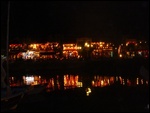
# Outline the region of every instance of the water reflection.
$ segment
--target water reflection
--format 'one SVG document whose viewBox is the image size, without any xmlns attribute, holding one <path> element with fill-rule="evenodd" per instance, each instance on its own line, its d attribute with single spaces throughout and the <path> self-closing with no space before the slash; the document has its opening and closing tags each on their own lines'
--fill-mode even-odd
<svg viewBox="0 0 150 113">
<path fill-rule="evenodd" d="M 142 78 L 137 77 L 135 78 L 127 78 L 119 76 L 107 76 L 95 75 L 90 77 L 88 76 L 84 76 L 68 74 L 64 74 L 66 75 L 56 75 L 52 76 L 46 75 L 48 76 L 36 75 L 24 75 L 21 77 L 17 77 L 11 76 L 10 79 L 10 84 L 12 87 L 15 86 L 30 85 L 34 85 L 47 84 L 46 88 L 48 93 L 49 92 L 56 90 L 63 90 L 77 88 L 82 87 L 84 86 L 87 93 L 85 94 L 90 95 L 88 94 L 92 92 L 91 91 L 90 87 L 101 87 L 110 86 L 115 84 L 120 85 L 130 86 L 143 85 L 147 85 L 150 83 Z"/>
<path fill-rule="evenodd" d="M 41 78 L 41 76 L 39 75 L 24 75 L 21 77 L 11 76 L 9 79 L 11 88 L 12 87 L 17 86 L 32 85 L 38 85 L 47 83 L 46 79 Z"/>
<path fill-rule="evenodd" d="M 98 75 L 93 77 L 95 78 L 92 80 L 92 86 L 95 87 L 102 87 L 110 85 L 114 83 L 115 81 L 115 77 L 114 77 L 100 76 Z M 118 80 L 117 79 L 117 81 L 118 81 Z"/>
<path fill-rule="evenodd" d="M 79 80 L 79 75 L 70 75 L 66 74 L 68 75 L 64 75 L 64 89 L 73 88 L 78 87 L 82 87 L 83 85 L 82 81 Z"/>
<path fill-rule="evenodd" d="M 91 88 L 87 87 L 89 88 L 86 88 L 86 95 L 89 96 L 89 95 L 92 91 L 91 92 Z"/>
</svg>

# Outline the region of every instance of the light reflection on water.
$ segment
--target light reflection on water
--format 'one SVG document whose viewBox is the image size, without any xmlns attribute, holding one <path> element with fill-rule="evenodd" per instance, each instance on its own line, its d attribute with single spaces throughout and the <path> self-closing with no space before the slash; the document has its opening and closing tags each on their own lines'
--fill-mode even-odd
<svg viewBox="0 0 150 113">
<path fill-rule="evenodd" d="M 12 87 L 15 86 L 30 85 L 34 85 L 47 84 L 46 88 L 48 93 L 49 92 L 56 90 L 63 90 L 76 88 L 83 87 L 87 88 L 88 92 L 89 91 L 88 87 L 104 87 L 113 85 L 118 84 L 116 85 L 132 86 L 143 85 L 147 85 L 150 83 L 142 78 L 137 77 L 133 78 L 127 78 L 120 76 L 103 76 L 99 75 L 89 76 L 84 76 L 68 74 L 66 74 L 64 75 L 47 76 L 37 75 L 25 75 L 19 78 L 20 77 L 16 77 L 12 76 L 10 78 L 10 84 Z"/>
<path fill-rule="evenodd" d="M 115 111 L 113 110 L 120 111 L 126 111 L 135 110 L 139 111 L 139 109 L 145 110 L 145 106 L 147 105 L 149 98 L 148 94 L 149 95 L 147 86 L 149 85 L 149 82 L 139 77 L 134 77 L 130 78 L 119 76 L 110 76 L 98 75 L 88 76 L 90 75 L 84 76 L 76 74 L 65 74 L 63 75 L 55 75 L 53 76 L 49 75 L 45 76 L 41 75 L 24 75 L 20 77 L 10 77 L 11 85 L 11 86 L 30 85 L 37 85 L 46 84 L 46 93 L 45 93 L 33 95 L 31 94 L 36 94 L 33 92 L 37 92 L 41 89 L 38 90 L 39 87 L 36 87 L 34 91 L 30 91 L 30 93 L 26 98 L 24 97 L 25 102 L 21 105 L 20 109 L 23 111 L 41 111 L 60 111 L 83 111 L 81 110 L 90 111 Z M 135 87 L 133 86 L 140 86 L 139 88 Z M 111 86 L 115 86 L 116 87 L 111 87 Z M 122 87 L 117 87 L 120 86 Z M 146 85 L 146 90 L 145 88 Z M 132 107 L 135 106 L 137 107 Z"/>
</svg>

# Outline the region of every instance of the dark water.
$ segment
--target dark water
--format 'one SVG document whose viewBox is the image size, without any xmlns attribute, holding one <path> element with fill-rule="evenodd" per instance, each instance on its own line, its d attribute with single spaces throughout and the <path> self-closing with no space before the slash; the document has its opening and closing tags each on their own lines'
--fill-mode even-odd
<svg viewBox="0 0 150 113">
<path fill-rule="evenodd" d="M 47 83 L 44 90 L 41 91 L 37 93 L 31 94 L 26 94 L 19 104 L 17 109 L 14 111 L 23 112 L 30 112 L 35 111 L 42 112 L 47 111 L 45 112 L 58 111 L 62 112 L 67 111 L 82 111 L 80 112 L 87 111 L 95 111 L 99 112 L 104 111 L 112 111 L 110 112 L 117 111 L 139 111 L 146 112 L 150 111 L 146 107 L 149 102 L 149 82 L 143 79 L 142 77 L 138 76 L 129 76 L 129 75 L 125 77 L 120 75 L 104 75 L 94 74 L 96 75 L 89 74 L 83 73 L 85 74 L 69 74 L 65 73 L 67 74 L 60 74 L 38 75 L 34 75 L 26 74 L 26 75 L 10 77 L 12 87 L 13 86 L 29 84 L 27 85 L 32 84 L 36 85 L 43 84 Z"/>
</svg>

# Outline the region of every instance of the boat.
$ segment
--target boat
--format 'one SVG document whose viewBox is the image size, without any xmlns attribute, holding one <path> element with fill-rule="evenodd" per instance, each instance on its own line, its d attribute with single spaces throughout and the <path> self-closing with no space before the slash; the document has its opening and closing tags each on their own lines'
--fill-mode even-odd
<svg viewBox="0 0 150 113">
<path fill-rule="evenodd" d="M 3 63 L 5 59 L 2 55 L 1 58 L 1 111 L 10 111 L 16 109 L 19 103 L 23 97 L 26 91 L 26 90 L 25 88 L 21 88 L 19 89 L 20 88 L 15 88 L 11 87 L 7 84 L 5 83 L 5 79 L 7 79 L 7 75 L 3 66 Z"/>
<path fill-rule="evenodd" d="M 7 111 L 11 111 L 16 109 L 18 105 L 18 104 L 22 98 L 23 98 L 24 94 L 23 92 L 18 92 L 20 93 L 16 93 L 11 95 L 10 96 L 1 98 L 1 112 Z"/>
<path fill-rule="evenodd" d="M 40 84 L 36 85 L 31 85 L 30 92 L 29 90 L 27 94 L 29 95 L 38 94 L 44 91 L 45 89 L 46 91 L 46 88 L 47 84 Z"/>
<path fill-rule="evenodd" d="M 2 55 L 1 56 L 1 112 L 8 111 L 10 111 L 16 109 L 19 103 L 23 97 L 24 95 L 24 90 L 20 89 L 22 90 L 20 90 L 13 88 L 15 89 L 11 89 L 9 81 L 9 64 L 8 66 L 9 62 L 9 57 L 8 53 L 9 49 L 9 39 L 8 41 L 9 37 L 9 13 L 10 5 L 10 1 L 8 1 L 8 12 L 7 27 L 7 41 L 5 42 L 7 42 L 6 46 L 7 44 L 6 51 L 6 56 Z M 3 67 L 3 65 L 6 60 L 6 68 Z"/>
</svg>

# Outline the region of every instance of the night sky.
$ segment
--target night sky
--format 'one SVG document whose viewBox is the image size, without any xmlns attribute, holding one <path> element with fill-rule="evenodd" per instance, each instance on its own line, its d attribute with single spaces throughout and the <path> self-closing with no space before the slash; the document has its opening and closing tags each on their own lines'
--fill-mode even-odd
<svg viewBox="0 0 150 113">
<path fill-rule="evenodd" d="M 59 2 L 51 2 L 53 1 L 48 2 L 36 1 L 32 2 L 28 1 L 28 2 L 11 1 L 10 4 L 10 42 L 25 40 L 29 38 L 35 41 L 51 41 L 60 40 L 66 42 L 71 41 L 76 41 L 76 38 L 87 37 L 91 38 L 94 40 L 105 40 L 117 42 L 125 38 L 129 38 L 144 39 L 148 40 L 149 34 L 149 1 L 129 1 L 125 2 L 121 1 L 104 1 L 106 2 L 101 1 L 97 1 L 71 2 L 72 1 L 66 2 L 63 1 Z M 7 10 L 7 2 L 1 1 L 1 38 L 4 43 L 6 39 L 6 32 Z"/>
</svg>

